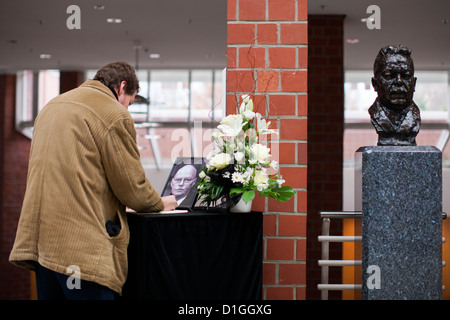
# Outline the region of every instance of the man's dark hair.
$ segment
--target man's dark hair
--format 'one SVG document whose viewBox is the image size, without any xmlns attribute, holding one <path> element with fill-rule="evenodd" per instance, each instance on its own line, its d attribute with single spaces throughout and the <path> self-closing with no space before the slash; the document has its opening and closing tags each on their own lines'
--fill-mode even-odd
<svg viewBox="0 0 450 320">
<path fill-rule="evenodd" d="M 378 75 L 380 72 L 379 68 L 380 68 L 381 61 L 387 56 L 392 55 L 396 55 L 398 54 L 403 56 L 409 60 L 412 71 L 413 73 L 414 71 L 414 66 L 413 61 L 411 57 L 411 50 L 405 46 L 403 45 L 391 45 L 381 48 L 375 60 L 373 68 L 374 75 Z"/>
<path fill-rule="evenodd" d="M 125 94 L 131 95 L 139 90 L 139 82 L 136 75 L 134 68 L 125 62 L 114 62 L 106 65 L 99 69 L 96 74 L 93 80 L 97 80 L 110 88 L 115 89 L 119 88 L 122 81 L 125 81 L 127 84 L 125 88 Z"/>
</svg>

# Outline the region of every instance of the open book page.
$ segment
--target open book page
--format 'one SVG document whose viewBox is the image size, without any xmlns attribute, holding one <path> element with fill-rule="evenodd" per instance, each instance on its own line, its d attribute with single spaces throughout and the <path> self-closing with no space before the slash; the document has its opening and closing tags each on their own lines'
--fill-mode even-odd
<svg viewBox="0 0 450 320">
<path fill-rule="evenodd" d="M 126 208 L 126 212 L 128 213 L 143 214 L 175 214 L 188 213 L 188 210 L 181 209 L 169 210 L 165 210 L 161 211 L 144 213 L 142 212 L 137 213 L 136 211 L 129 208 Z"/>
</svg>

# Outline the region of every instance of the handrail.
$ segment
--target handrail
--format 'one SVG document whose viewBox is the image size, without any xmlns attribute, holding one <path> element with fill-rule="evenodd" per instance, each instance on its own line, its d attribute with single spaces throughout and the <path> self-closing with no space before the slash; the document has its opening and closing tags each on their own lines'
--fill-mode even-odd
<svg viewBox="0 0 450 320">
<path fill-rule="evenodd" d="M 318 241 L 321 242 L 361 242 L 362 240 L 362 236 L 318 236 Z"/>
<path fill-rule="evenodd" d="M 325 218 L 336 218 L 340 219 L 353 218 L 351 219 L 358 218 L 362 218 L 362 212 L 360 211 L 323 211 L 319 212 L 321 217 Z M 442 218 L 444 221 L 447 217 L 447 216 L 446 212 L 442 212 Z"/>
<path fill-rule="evenodd" d="M 360 260 L 319 260 L 318 262 L 319 266 L 360 266 L 362 265 L 362 261 Z"/>
<path fill-rule="evenodd" d="M 321 211 L 320 214 L 321 217 L 325 218 L 338 218 L 342 219 L 349 218 L 362 218 L 362 212 L 360 211 Z"/>
<path fill-rule="evenodd" d="M 321 268 L 321 283 L 316 286 L 321 292 L 321 300 L 328 300 L 328 291 L 333 290 L 362 290 L 362 284 L 329 284 L 329 267 L 359 266 L 363 265 L 361 260 L 329 260 L 329 242 L 362 242 L 362 236 L 333 236 L 329 234 L 330 230 L 330 218 L 341 219 L 358 219 L 362 218 L 362 211 L 321 211 L 319 213 L 322 218 L 322 235 L 318 236 L 318 240 L 322 245 L 322 255 L 321 260 L 318 260 L 318 264 Z M 442 218 L 443 220 L 447 218 L 447 214 L 442 211 Z M 446 243 L 446 239 L 442 236 L 442 243 Z M 442 267 L 446 266 L 445 261 L 442 261 Z M 445 286 L 443 286 L 443 290 L 445 290 Z"/>
</svg>

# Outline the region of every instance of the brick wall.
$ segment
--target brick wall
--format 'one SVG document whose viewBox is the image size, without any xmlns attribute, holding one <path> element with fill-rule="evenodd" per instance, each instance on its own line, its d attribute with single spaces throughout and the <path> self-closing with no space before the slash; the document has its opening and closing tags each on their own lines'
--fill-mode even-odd
<svg viewBox="0 0 450 320">
<path fill-rule="evenodd" d="M 320 269 L 317 264 L 321 254 L 321 244 L 316 240 L 321 231 L 321 220 L 318 211 L 342 211 L 342 187 L 344 112 L 344 100 L 343 45 L 343 16 L 325 15 L 323 16 L 308 16 L 308 23 L 309 28 L 308 39 L 309 58 L 308 63 L 308 183 L 307 188 L 308 192 L 307 201 L 308 205 L 307 238 L 307 299 L 320 299 L 320 293 L 316 286 L 320 281 Z M 330 244 L 330 259 L 342 259 L 342 247 L 338 244 Z M 330 267 L 330 283 L 342 283 L 340 268 Z M 330 235 L 342 235 L 342 225 L 341 221 L 334 219 L 331 224 Z M 336 299 L 340 297 L 340 291 L 330 291 L 329 298 Z"/>
<path fill-rule="evenodd" d="M 29 299 L 34 293 L 30 288 L 30 272 L 16 267 L 9 263 L 8 259 L 14 240 L 26 186 L 26 179 L 31 141 L 16 131 L 14 127 L 15 119 L 15 98 L 16 76 L 8 75 L 0 75 L 0 211 L 0 288 L 0 299 Z M 81 83 L 82 72 L 65 71 L 60 74 L 60 89 L 61 93 L 76 87 Z"/>
<path fill-rule="evenodd" d="M 83 72 L 77 71 L 60 71 L 60 93 L 63 93 L 70 90 L 75 88 L 82 84 L 83 80 Z"/>
<path fill-rule="evenodd" d="M 0 75 L 0 193 L 0 286 L 0 299 L 28 299 L 30 296 L 30 272 L 16 267 L 9 263 L 8 259 L 15 237 L 15 233 L 25 190 L 30 140 L 14 130 L 15 100 L 15 83 L 16 79 L 15 75 Z"/>
<path fill-rule="evenodd" d="M 279 204 L 271 199 L 259 198 L 254 201 L 253 210 L 264 212 L 263 241 L 264 245 L 263 282 L 263 299 L 305 299 L 306 287 L 306 236 L 307 136 L 308 113 L 307 108 L 307 43 L 308 39 L 307 8 L 307 0 L 228 0 L 227 53 L 227 113 L 235 113 L 240 94 L 252 94 L 256 111 L 266 116 L 279 131 L 279 138 L 271 147 L 279 152 L 280 170 L 286 183 L 297 190 L 297 194 L 289 201 Z"/>
</svg>

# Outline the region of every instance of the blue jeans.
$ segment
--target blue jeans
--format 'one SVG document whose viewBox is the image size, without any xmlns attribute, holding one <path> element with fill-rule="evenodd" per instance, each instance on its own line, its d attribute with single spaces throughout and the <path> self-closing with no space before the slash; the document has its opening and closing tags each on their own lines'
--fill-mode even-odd
<svg viewBox="0 0 450 320">
<path fill-rule="evenodd" d="M 37 295 L 39 300 L 115 300 L 116 293 L 110 289 L 97 283 L 80 279 L 80 284 L 79 288 L 74 288 L 70 289 L 67 284 L 67 281 L 70 276 L 55 272 L 44 267 L 37 263 L 35 272 L 36 278 Z"/>
</svg>

